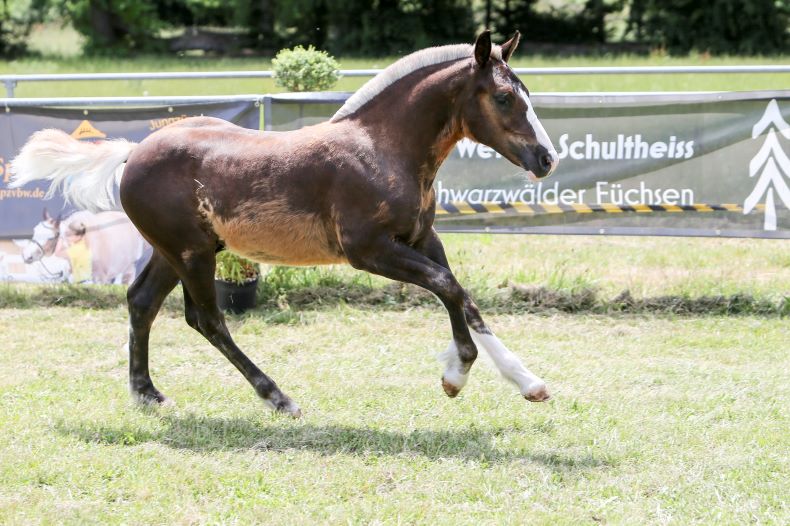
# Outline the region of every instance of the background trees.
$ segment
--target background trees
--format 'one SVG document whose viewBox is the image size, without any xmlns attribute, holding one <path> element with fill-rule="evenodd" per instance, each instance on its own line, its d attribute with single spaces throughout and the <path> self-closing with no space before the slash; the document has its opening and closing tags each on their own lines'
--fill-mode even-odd
<svg viewBox="0 0 790 526">
<path fill-rule="evenodd" d="M 236 53 L 244 50 L 271 55 L 282 47 L 311 44 L 339 55 L 399 55 L 425 46 L 469 40 L 471 35 L 484 26 L 500 31 L 500 39 L 518 27 L 528 41 L 595 46 L 606 43 L 636 42 L 678 53 L 697 51 L 725 54 L 785 53 L 790 46 L 790 5 L 784 0 L 712 0 L 705 2 L 682 0 L 456 0 L 25 0 L 3 0 L 0 15 L 0 53 L 6 56 L 22 50 L 31 24 L 44 19 L 59 19 L 71 24 L 86 37 L 86 53 L 168 52 L 199 49 L 217 53 Z"/>
</svg>

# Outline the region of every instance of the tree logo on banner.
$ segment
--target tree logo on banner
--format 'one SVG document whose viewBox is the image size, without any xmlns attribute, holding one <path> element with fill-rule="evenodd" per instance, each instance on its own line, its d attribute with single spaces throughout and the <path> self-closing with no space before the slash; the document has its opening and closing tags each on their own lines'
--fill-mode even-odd
<svg viewBox="0 0 790 526">
<path fill-rule="evenodd" d="M 762 117 L 753 127 L 752 138 L 757 138 L 768 128 L 768 133 L 762 147 L 750 162 L 749 169 L 749 176 L 754 177 L 762 169 L 752 193 L 745 199 L 743 209 L 744 214 L 750 213 L 764 197 L 765 201 L 765 207 L 764 230 L 774 231 L 777 227 L 775 193 L 784 205 L 790 210 L 790 189 L 785 178 L 790 178 L 790 160 L 783 150 L 774 128 L 785 138 L 790 140 L 790 126 L 782 117 L 777 101 L 773 99 L 769 103 Z"/>
</svg>

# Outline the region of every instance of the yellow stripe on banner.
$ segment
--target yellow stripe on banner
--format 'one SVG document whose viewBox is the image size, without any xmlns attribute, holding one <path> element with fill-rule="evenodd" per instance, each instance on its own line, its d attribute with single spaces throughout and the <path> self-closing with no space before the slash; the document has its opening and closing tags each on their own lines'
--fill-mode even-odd
<svg viewBox="0 0 790 526">
<path fill-rule="evenodd" d="M 560 214 L 564 212 L 558 205 L 541 203 L 540 204 L 548 214 Z"/>
<path fill-rule="evenodd" d="M 512 204 L 514 209 L 519 213 L 534 215 L 535 213 L 534 209 L 528 205 L 524 203 L 514 203 Z"/>
<path fill-rule="evenodd" d="M 478 212 L 473 208 L 466 202 L 453 202 L 452 205 L 456 207 L 460 214 L 474 214 Z"/>
<path fill-rule="evenodd" d="M 602 209 L 606 211 L 608 213 L 622 213 L 623 211 L 620 207 L 611 203 L 602 203 L 601 205 Z"/>
<path fill-rule="evenodd" d="M 482 213 L 499 214 L 513 213 L 525 215 L 574 213 L 585 214 L 598 212 L 615 213 L 625 213 L 622 205 L 611 203 L 603 203 L 591 206 L 584 203 L 574 203 L 562 207 L 556 204 L 541 203 L 537 205 L 529 205 L 523 202 L 503 203 L 492 202 L 478 203 L 473 208 L 466 200 L 443 204 L 436 204 L 436 216 L 452 215 L 457 214 L 470 215 Z M 661 211 L 675 213 L 690 212 L 714 212 L 722 209 L 728 212 L 743 213 L 743 205 L 732 203 L 717 204 L 695 203 L 697 204 L 680 206 L 672 204 L 662 204 L 656 205 L 636 204 L 627 206 L 629 212 L 648 213 Z M 755 206 L 754 212 L 765 212 L 766 206 L 763 202 Z"/>
<path fill-rule="evenodd" d="M 502 214 L 506 212 L 505 211 L 498 203 L 482 203 L 482 206 L 490 213 L 498 214 Z"/>
</svg>

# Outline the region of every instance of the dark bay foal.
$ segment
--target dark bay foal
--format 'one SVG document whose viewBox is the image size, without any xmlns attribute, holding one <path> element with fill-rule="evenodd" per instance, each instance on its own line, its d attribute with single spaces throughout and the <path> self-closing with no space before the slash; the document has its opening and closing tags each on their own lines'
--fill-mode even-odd
<svg viewBox="0 0 790 526">
<path fill-rule="evenodd" d="M 78 142 L 59 130 L 43 130 L 32 137 L 12 164 L 15 185 L 46 178 L 74 204 L 93 210 L 111 208 L 113 182 L 119 178 L 122 208 L 155 250 L 149 264 L 128 291 L 130 322 L 130 389 L 134 396 L 145 403 L 162 403 L 167 399 L 151 382 L 148 365 L 149 330 L 167 294 L 182 281 L 186 322 L 210 341 L 236 366 L 267 404 L 278 411 L 300 416 L 299 407 L 235 345 L 215 300 L 214 283 L 215 253 L 224 248 L 261 262 L 286 265 L 350 263 L 353 267 L 425 288 L 437 296 L 449 312 L 453 338 L 447 351 L 442 385 L 448 396 L 455 397 L 465 384 L 479 346 L 487 351 L 503 375 L 518 386 L 522 395 L 531 402 L 549 399 L 546 385 L 497 339 L 481 318 L 478 308 L 451 272 L 441 243 L 433 227 L 435 203 L 433 183 L 438 169 L 457 141 L 465 137 L 488 145 L 535 178 L 547 177 L 556 167 L 558 156 L 537 118 L 525 87 L 507 64 L 518 43 L 519 33 L 501 46 L 492 46 L 489 32 L 482 33 L 474 44 L 426 49 L 399 60 L 356 92 L 329 122 L 286 133 L 250 131 L 215 118 L 189 118 L 159 130 L 137 145 L 120 139 L 95 145 Z"/>
</svg>

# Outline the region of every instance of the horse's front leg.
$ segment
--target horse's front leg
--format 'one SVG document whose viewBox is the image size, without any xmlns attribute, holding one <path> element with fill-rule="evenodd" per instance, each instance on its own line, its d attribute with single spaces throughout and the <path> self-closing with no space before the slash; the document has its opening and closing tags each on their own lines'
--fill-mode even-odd
<svg viewBox="0 0 790 526">
<path fill-rule="evenodd" d="M 464 304 L 465 292 L 449 269 L 433 261 L 413 248 L 388 236 L 384 235 L 372 238 L 365 236 L 365 242 L 349 243 L 344 247 L 349 262 L 353 267 L 392 279 L 417 285 L 435 294 L 443 303 L 449 314 L 453 334 L 452 355 L 442 379 L 442 386 L 448 396 L 455 397 L 467 382 L 469 371 L 477 356 L 477 349 L 468 329 L 464 312 Z"/>
<path fill-rule="evenodd" d="M 544 381 L 524 366 L 520 359 L 505 346 L 493 333 L 484 322 L 478 308 L 466 291 L 464 291 L 464 312 L 466 321 L 471 329 L 471 335 L 476 344 L 487 352 L 502 375 L 517 386 L 525 399 L 535 402 L 547 401 L 551 397 Z M 418 244 L 417 249 L 437 264 L 449 270 L 449 266 L 443 246 L 434 229 Z M 448 368 L 452 367 L 454 358 L 454 342 L 451 343 L 446 354 Z"/>
</svg>

